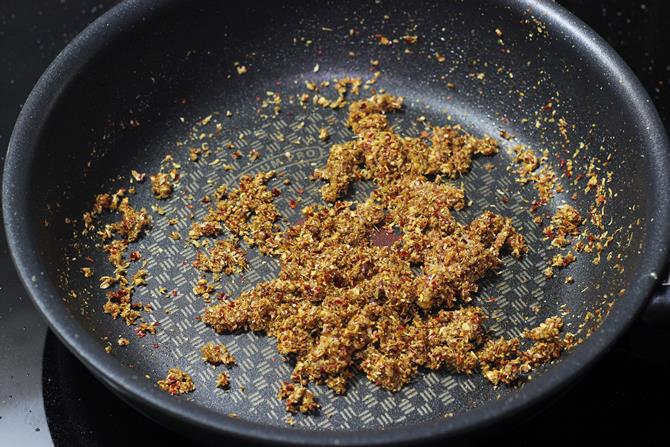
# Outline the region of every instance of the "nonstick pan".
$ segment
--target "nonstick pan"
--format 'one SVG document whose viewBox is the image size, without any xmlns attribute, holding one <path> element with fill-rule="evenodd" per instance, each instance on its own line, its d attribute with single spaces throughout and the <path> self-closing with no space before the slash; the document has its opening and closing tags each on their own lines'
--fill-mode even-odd
<svg viewBox="0 0 670 447">
<path fill-rule="evenodd" d="M 310 444 L 375 444 L 431 440 L 472 435 L 544 404 L 587 369 L 615 341 L 644 306 L 665 265 L 670 232 L 667 138 L 653 105 L 632 72 L 601 38 L 554 2 L 504 1 L 249 2 L 189 1 L 124 1 L 94 22 L 61 53 L 38 82 L 22 110 L 10 142 L 3 180 L 3 212 L 12 255 L 27 290 L 55 333 L 95 375 L 128 402 L 169 427 L 210 443 L 231 435 L 249 440 Z M 586 340 L 554 363 L 534 372 L 532 380 L 513 386 L 492 387 L 482 377 L 425 371 L 399 393 L 382 391 L 358 375 L 346 395 L 338 398 L 321 386 L 315 388 L 323 406 L 319 415 L 296 417 L 295 425 L 286 425 L 276 386 L 290 375 L 291 366 L 275 352 L 273 339 L 248 333 L 218 336 L 197 320 L 205 303 L 191 291 L 198 272 L 180 261 L 193 255 L 191 248 L 166 236 L 167 219 L 178 218 L 175 230 L 187 233 L 190 215 L 204 212 L 198 201 L 220 183 L 235 185 L 242 174 L 275 169 L 292 180 L 277 199 L 285 225 L 300 218 L 291 201 L 319 202 L 318 184 L 308 177 L 326 158 L 330 144 L 352 138 L 343 124 L 347 112 L 300 105 L 297 96 L 305 92 L 305 81 L 321 81 L 347 76 L 371 77 L 371 67 L 383 73 L 374 86 L 406 98 L 406 109 L 392 118 L 394 125 L 411 135 L 421 131 L 423 123 L 459 122 L 472 133 L 494 135 L 505 149 L 517 143 L 555 154 L 580 152 L 585 164 L 593 156 L 605 161 L 611 175 L 606 224 L 619 231 L 611 247 L 612 257 L 596 265 L 585 255 L 550 282 L 541 273 L 551 253 L 528 209 L 535 192 L 514 180 L 507 150 L 488 160 L 476 160 L 471 172 L 461 179 L 473 205 L 459 216 L 467 221 L 487 207 L 510 217 L 527 236 L 532 251 L 519 262 L 506 262 L 499 275 L 486 278 L 476 300 L 493 318 L 492 330 L 499 335 L 516 335 L 550 315 L 563 314 L 571 330 L 580 331 Z M 106 271 L 104 255 L 79 231 L 82 213 L 90 209 L 95 194 L 129 186 L 131 170 L 153 173 L 168 153 L 182 164 L 182 178 L 163 216 L 153 211 L 154 229 L 137 245 L 148 260 L 149 284 L 138 298 L 155 306 L 145 319 L 160 322 L 157 334 L 139 338 L 132 327 L 103 313 L 104 291 L 79 271 L 92 261 L 98 275 Z M 230 373 L 234 388 L 226 393 L 202 385 L 192 394 L 175 397 L 160 391 L 155 384 L 173 365 L 189 371 L 197 383 L 211 383 L 215 373 L 199 359 L 198 349 L 205 341 L 224 340 L 239 361 Z M 202 119 L 211 115 L 224 126 L 211 145 L 236 144 L 242 152 L 257 149 L 261 158 L 224 159 L 220 166 L 188 163 L 188 148 L 197 141 Z M 276 265 L 256 253 L 245 276 L 224 281 L 224 292 L 231 297 L 276 274 Z M 149 209 L 156 204 L 146 183 L 138 185 L 133 204 Z M 261 105 L 272 91 L 284 98 L 279 116 Z M 566 191 L 545 206 L 548 213 L 582 187 L 566 182 Z M 316 137 L 322 126 L 332 131 L 329 144 Z M 568 139 L 555 122 L 561 118 L 568 123 Z M 120 335 L 132 340 L 128 347 L 115 345 Z M 417 43 L 406 43 L 403 35 L 417 35 Z M 588 208 L 582 193 L 574 206 Z M 132 442 L 132 427 L 119 427 Z M 169 298 L 158 292 L 159 286 L 170 290 Z M 513 140 L 498 138 L 503 129 Z M 351 194 L 365 193 L 365 184 Z"/>
</svg>

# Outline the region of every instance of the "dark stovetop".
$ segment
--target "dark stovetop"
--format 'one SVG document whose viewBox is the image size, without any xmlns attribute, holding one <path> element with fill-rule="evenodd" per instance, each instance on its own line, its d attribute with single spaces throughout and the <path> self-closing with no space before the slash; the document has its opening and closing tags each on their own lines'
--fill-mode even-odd
<svg viewBox="0 0 670 447">
<path fill-rule="evenodd" d="M 28 300 L 10 262 L 4 235 L 0 235 L 0 414 L 0 445 L 112 446 L 127 443 L 137 445 L 166 441 L 188 443 L 136 413 L 101 385 L 48 331 Z M 670 329 L 656 329 L 638 322 L 600 363 L 560 399 L 528 423 L 513 427 L 494 441 L 530 445 L 552 443 L 583 443 L 585 432 L 595 435 L 600 442 L 616 442 L 633 437 L 642 445 L 667 445 L 664 408 L 670 396 L 667 378 L 670 374 Z M 64 0 L 45 2 L 37 0 L 4 0 L 0 8 L 0 142 L 2 162 L 12 127 L 21 106 L 37 78 L 62 47 L 87 24 L 117 2 L 112 0 Z M 607 39 L 635 71 L 647 89 L 667 126 L 670 121 L 670 38 L 665 32 L 670 25 L 670 2 L 655 0 L 641 3 L 628 1 L 565 0 L 561 2 Z M 116 430 L 121 426 L 133 427 L 131 434 Z"/>
</svg>

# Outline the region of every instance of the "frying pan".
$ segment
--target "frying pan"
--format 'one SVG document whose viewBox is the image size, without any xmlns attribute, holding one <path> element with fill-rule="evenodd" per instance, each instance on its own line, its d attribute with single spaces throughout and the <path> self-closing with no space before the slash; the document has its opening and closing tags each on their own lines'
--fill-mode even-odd
<svg viewBox="0 0 670 447">
<path fill-rule="evenodd" d="M 36 305 L 60 339 L 112 390 L 154 419 L 201 440 L 215 442 L 229 435 L 251 440 L 306 444 L 377 444 L 465 437 L 543 405 L 585 371 L 622 333 L 641 310 L 662 271 L 668 251 L 669 234 L 668 141 L 660 121 L 641 85 L 615 52 L 589 28 L 553 2 L 511 1 L 346 1 L 292 4 L 253 2 L 233 6 L 220 2 L 130 1 L 119 4 L 88 27 L 56 58 L 29 96 L 12 135 L 3 178 L 3 211 L 11 252 L 18 271 Z M 352 138 L 344 124 L 345 112 L 300 105 L 294 98 L 305 91 L 304 81 L 321 81 L 350 75 L 370 79 L 370 60 L 378 60 L 382 75 L 375 86 L 406 98 L 405 111 L 391 118 L 395 126 L 410 135 L 421 131 L 424 120 L 438 124 L 459 122 L 471 133 L 497 136 L 502 129 L 514 137 L 495 158 L 475 161 L 472 171 L 460 179 L 473 205 L 456 216 L 466 222 L 486 208 L 511 217 L 527 238 L 532 251 L 518 263 L 506 258 L 500 274 L 485 278 L 475 303 L 490 313 L 492 333 L 512 336 L 554 314 L 563 313 L 571 331 L 583 330 L 584 342 L 522 384 L 494 388 L 480 377 L 456 375 L 447 371 L 423 372 L 399 393 L 388 393 L 357 375 L 345 397 L 336 397 L 320 386 L 314 388 L 323 406 L 319 415 L 296 417 L 295 425 L 287 425 L 276 393 L 279 382 L 289 377 L 291 366 L 276 353 L 272 339 L 247 333 L 218 336 L 196 319 L 206 304 L 190 291 L 198 273 L 180 259 L 192 259 L 193 247 L 167 237 L 167 219 L 178 218 L 175 230 L 186 234 L 191 213 L 200 218 L 206 209 L 198 201 L 220 183 L 235 185 L 241 175 L 275 168 L 291 181 L 276 200 L 287 224 L 297 221 L 300 207 L 289 206 L 298 196 L 304 204 L 319 201 L 318 184 L 307 177 L 327 157 L 328 145 Z M 606 208 L 608 229 L 621 228 L 611 250 L 624 269 L 617 274 L 606 259 L 597 266 L 585 255 L 550 282 L 540 273 L 551 253 L 527 210 L 535 191 L 514 181 L 506 149 L 517 143 L 556 154 L 571 153 L 582 142 L 581 158 L 608 159 L 613 194 Z M 95 194 L 129 186 L 131 169 L 152 174 L 168 152 L 182 165 L 182 177 L 162 216 L 152 211 L 155 226 L 137 246 L 149 263 L 149 284 L 135 298 L 155 307 L 145 320 L 160 322 L 158 333 L 139 339 L 131 328 L 101 312 L 105 296 L 94 279 L 84 278 L 79 268 L 93 264 L 97 276 L 110 272 L 93 236 L 80 236 L 81 214 L 90 208 Z M 202 130 L 198 122 L 211 114 L 224 128 L 209 141 L 212 147 L 234 144 L 244 154 L 255 148 L 263 155 L 254 162 L 246 155 L 236 161 L 223 149 L 219 165 L 211 159 L 189 164 L 186 154 Z M 199 359 L 198 347 L 210 340 L 224 340 L 239 361 L 231 371 L 232 391 L 213 391 L 214 371 Z M 276 274 L 277 264 L 250 250 L 250 269 L 244 276 L 223 280 L 222 290 L 231 297 Z M 191 373 L 198 387 L 194 393 L 174 398 L 154 385 L 174 365 Z M 147 184 L 138 184 L 131 203 L 150 209 L 155 202 Z M 269 91 L 282 95 L 282 111 L 275 118 L 261 103 Z M 548 213 L 582 187 L 566 182 L 566 190 L 545 207 Z M 547 116 L 554 111 L 569 123 L 569 142 Z M 316 137 L 322 126 L 332 131 L 329 144 Z M 581 193 L 574 206 L 586 210 L 590 199 Z M 125 349 L 115 346 L 119 335 L 132 340 Z M 352 196 L 366 194 L 367 185 L 355 186 Z M 405 43 L 402 35 L 418 35 L 416 44 Z M 157 292 L 159 286 L 176 292 L 167 297 Z M 380 36 L 389 36 L 392 45 L 380 45 Z M 604 318 L 583 319 L 589 311 Z M 563 281 L 569 273 L 575 284 Z M 243 64 L 248 73 L 236 73 Z"/>
</svg>

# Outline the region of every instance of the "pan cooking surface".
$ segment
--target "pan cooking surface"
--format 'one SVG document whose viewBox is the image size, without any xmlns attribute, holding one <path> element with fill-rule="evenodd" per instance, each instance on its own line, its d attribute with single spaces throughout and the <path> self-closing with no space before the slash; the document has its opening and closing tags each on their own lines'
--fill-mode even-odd
<svg viewBox="0 0 670 447">
<path fill-rule="evenodd" d="M 464 223 L 487 209 L 509 217 L 526 238 L 531 252 L 518 261 L 506 256 L 499 274 L 486 276 L 473 303 L 489 312 L 488 326 L 496 336 L 516 336 L 550 316 L 565 313 L 566 331 L 576 332 L 587 310 L 601 309 L 629 280 L 640 255 L 634 249 L 642 231 L 632 224 L 646 213 L 640 199 L 645 182 L 625 174 L 644 164 L 628 150 L 638 137 L 633 131 L 624 134 L 610 118 L 621 112 L 614 97 L 595 96 L 595 70 L 586 62 L 570 57 L 570 46 L 554 38 L 544 24 L 523 13 L 481 2 L 476 8 L 457 1 L 438 6 L 427 3 L 416 4 L 416 14 L 405 13 L 386 3 L 358 7 L 348 4 L 326 5 L 322 11 L 295 11 L 281 8 L 250 10 L 256 19 L 248 30 L 228 12 L 211 3 L 198 8 L 173 7 L 162 19 L 163 26 L 149 20 L 140 41 L 135 29 L 75 78 L 69 91 L 89 91 L 89 95 L 66 95 L 57 108 L 59 118 L 45 130 L 54 162 L 36 161 L 36 168 L 51 186 L 35 191 L 36 215 L 49 224 L 38 229 L 45 254 L 54 259 L 47 274 L 63 289 L 64 303 L 85 329 L 100 340 L 100 350 L 111 344 L 111 355 L 153 384 L 164 377 L 168 367 L 179 367 L 192 374 L 197 391 L 181 397 L 221 413 L 276 426 L 286 427 L 284 405 L 276 396 L 280 382 L 289 378 L 292 367 L 276 352 L 274 339 L 257 334 L 218 335 L 197 320 L 206 303 L 191 291 L 199 273 L 190 264 L 196 250 L 186 242 L 192 215 L 199 220 L 208 207 L 199 201 L 222 183 L 235 188 L 241 175 L 274 169 L 281 175 L 269 184 L 283 191 L 275 201 L 283 214 L 282 226 L 297 222 L 302 205 L 322 203 L 318 189 L 322 184 L 308 176 L 327 159 L 329 146 L 353 138 L 346 126 L 346 109 L 335 111 L 298 103 L 297 96 L 306 92 L 304 81 L 320 81 L 351 76 L 371 79 L 370 60 L 379 60 L 381 76 L 374 87 L 405 97 L 405 111 L 391 116 L 391 121 L 403 134 L 418 135 L 426 122 L 436 125 L 460 123 L 472 134 L 495 136 L 503 147 L 497 156 L 476 158 L 471 172 L 459 179 L 473 205 L 453 215 Z M 552 254 L 529 210 L 537 192 L 515 181 L 507 148 L 520 143 L 541 150 L 572 152 L 582 142 L 584 156 L 604 159 L 612 153 L 613 192 L 617 194 L 610 213 L 620 231 L 613 249 L 628 266 L 622 275 L 615 274 L 608 262 L 594 266 L 586 254 L 550 282 L 541 274 Z M 112 272 L 94 237 L 75 236 L 82 226 L 63 223 L 66 217 L 80 221 L 96 194 L 129 186 L 131 168 L 152 175 L 168 153 L 181 165 L 181 178 L 171 199 L 156 203 L 148 181 L 136 185 L 138 193 L 129 199 L 135 208 L 159 205 L 168 212 L 163 216 L 152 211 L 153 229 L 129 250 L 139 250 L 148 262 L 148 286 L 136 290 L 133 300 L 151 304 L 155 311 L 142 314 L 147 322 L 159 321 L 158 334 L 139 338 L 132 327 L 103 313 L 104 294 L 95 278 Z M 296 416 L 295 426 L 334 430 L 387 427 L 459 414 L 518 390 L 513 387 L 492 387 L 483 377 L 424 371 L 398 393 L 385 392 L 357 373 L 345 396 L 337 397 L 324 386 L 311 386 L 323 407 L 317 416 Z M 248 270 L 242 275 L 223 278 L 221 291 L 232 298 L 277 274 L 277 261 L 250 249 Z M 238 360 L 230 371 L 231 391 L 215 390 L 216 370 L 202 361 L 198 350 L 207 341 L 223 341 Z M 279 116 L 258 107 L 269 91 L 282 95 Z M 188 148 L 206 141 L 213 154 L 195 163 L 188 161 Z M 417 44 L 378 45 L 379 34 L 397 39 L 406 34 L 418 35 Z M 565 142 L 551 116 L 554 109 L 570 123 L 570 142 Z M 549 212 L 583 187 L 564 182 L 566 190 L 545 208 Z M 545 54 L 562 50 L 567 57 L 545 66 Z M 372 186 L 358 183 L 350 197 L 364 198 Z M 90 265 L 87 256 L 94 258 L 94 278 L 84 278 L 79 269 Z M 200 140 L 198 134 L 212 132 L 217 121 L 223 124 L 222 134 Z M 332 134 L 327 144 L 317 137 L 323 126 Z M 239 160 L 232 159 L 229 142 L 244 154 Z M 589 198 L 580 195 L 576 207 L 586 211 Z M 132 341 L 126 348 L 115 345 L 121 335 Z M 498 137 L 502 129 L 515 137 L 511 142 Z M 237 75 L 236 62 L 249 68 L 245 75 Z M 262 155 L 256 162 L 247 157 L 252 148 Z M 82 119 L 73 121 L 67 110 L 78 110 Z M 177 230 L 183 239 L 175 242 L 167 235 Z M 196 123 L 214 113 L 208 126 Z M 574 276 L 574 285 L 563 284 L 566 275 Z M 77 291 L 77 299 L 67 298 L 70 290 Z M 492 162 L 496 169 L 488 171 L 483 164 Z M 169 290 L 168 297 L 158 292 L 160 286 Z M 446 62 L 439 62 L 436 53 L 446 55 Z M 618 116 L 620 124 L 631 117 Z M 289 202 L 300 199 L 295 209 Z"/>
</svg>

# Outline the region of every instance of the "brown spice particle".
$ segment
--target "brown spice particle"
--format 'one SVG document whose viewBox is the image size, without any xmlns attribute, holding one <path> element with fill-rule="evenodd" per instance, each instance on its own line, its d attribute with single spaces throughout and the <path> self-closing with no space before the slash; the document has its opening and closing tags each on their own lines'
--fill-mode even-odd
<svg viewBox="0 0 670 447">
<path fill-rule="evenodd" d="M 291 413 L 299 412 L 304 413 L 308 413 L 316 411 L 320 406 L 317 402 L 312 392 L 302 385 L 288 382 L 284 382 L 281 386 L 278 395 L 281 400 L 285 400 L 286 410 Z"/>
<path fill-rule="evenodd" d="M 214 286 L 208 283 L 206 279 L 202 278 L 197 281 L 196 285 L 192 288 L 193 293 L 198 296 L 202 296 L 205 298 L 209 298 L 210 293 L 214 290 Z"/>
<path fill-rule="evenodd" d="M 136 182 L 141 183 L 143 182 L 146 176 L 146 174 L 145 173 L 141 173 L 135 170 L 131 170 L 131 175 Z"/>
<path fill-rule="evenodd" d="M 173 181 L 170 174 L 161 172 L 149 177 L 151 181 L 152 187 L 152 191 L 155 197 L 160 200 L 168 199 L 172 194 L 174 188 Z"/>
<path fill-rule="evenodd" d="M 210 342 L 205 344 L 201 349 L 202 358 L 207 362 L 213 365 L 218 365 L 222 364 L 229 365 L 234 365 L 236 361 L 233 355 L 229 353 L 228 348 L 223 344 Z"/>
<path fill-rule="evenodd" d="M 405 35 L 401 38 L 407 43 L 410 44 L 414 44 L 418 42 L 418 36 L 416 35 Z"/>
<path fill-rule="evenodd" d="M 229 240 L 217 240 L 214 245 L 209 251 L 209 253 L 205 253 L 201 251 L 197 253 L 194 265 L 197 269 L 206 272 L 223 273 L 230 275 L 244 271 L 247 267 L 246 252 L 238 246 L 236 242 Z"/>
<path fill-rule="evenodd" d="M 195 390 L 195 386 L 191 377 L 189 374 L 178 368 L 170 368 L 165 379 L 157 382 L 159 388 L 173 395 L 182 394 L 194 391 Z"/>
<path fill-rule="evenodd" d="M 558 207 L 556 212 L 551 218 L 551 224 L 543 232 L 552 240 L 551 245 L 557 247 L 565 247 L 571 243 L 569 238 L 579 235 L 579 229 L 582 224 L 582 218 L 579 212 L 571 205 L 566 204 Z"/>
<path fill-rule="evenodd" d="M 556 255 L 552 257 L 551 264 L 552 267 L 563 268 L 576 261 L 576 259 L 572 252 L 568 252 L 568 253 L 564 255 L 560 254 L 556 254 Z"/>
<path fill-rule="evenodd" d="M 143 322 L 138 325 L 138 326 L 136 330 L 137 335 L 141 338 L 149 334 L 155 335 L 156 333 L 156 323 L 149 323 Z"/>
<path fill-rule="evenodd" d="M 228 389 L 230 386 L 230 382 L 229 375 L 225 372 L 220 372 L 217 377 L 216 382 L 216 387 L 219 388 L 224 389 Z"/>
</svg>

